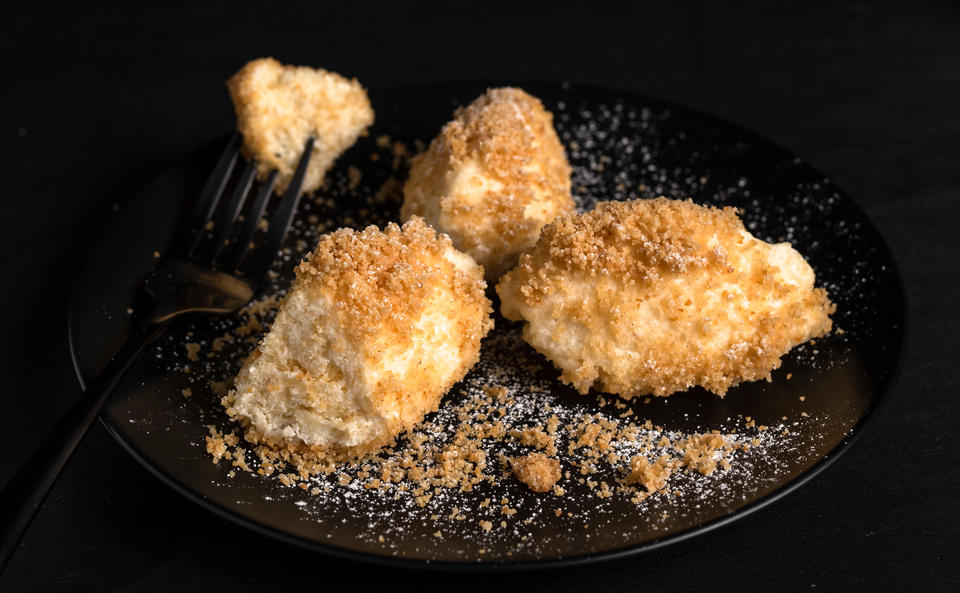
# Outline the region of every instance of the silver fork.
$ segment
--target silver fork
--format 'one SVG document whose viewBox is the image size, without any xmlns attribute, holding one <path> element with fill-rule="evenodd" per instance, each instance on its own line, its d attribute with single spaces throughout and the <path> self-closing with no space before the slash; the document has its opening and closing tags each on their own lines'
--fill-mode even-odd
<svg viewBox="0 0 960 593">
<path fill-rule="evenodd" d="M 132 363 L 144 348 L 159 336 L 173 319 L 192 314 L 230 314 L 248 303 L 263 282 L 293 220 L 314 141 L 309 139 L 291 181 L 270 220 L 263 242 L 251 252 L 251 243 L 271 196 L 278 172 L 272 170 L 247 208 L 242 225 L 237 223 L 240 214 L 248 203 L 256 171 L 256 163 L 252 161 L 245 166 L 212 228 L 212 247 L 202 255 L 198 249 L 210 226 L 239 157 L 240 135 L 235 133 L 230 139 L 170 251 L 146 277 L 143 286 L 153 305 L 128 340 L 0 493 L 0 573 L 4 569 L 20 540 L 65 464 Z"/>
</svg>

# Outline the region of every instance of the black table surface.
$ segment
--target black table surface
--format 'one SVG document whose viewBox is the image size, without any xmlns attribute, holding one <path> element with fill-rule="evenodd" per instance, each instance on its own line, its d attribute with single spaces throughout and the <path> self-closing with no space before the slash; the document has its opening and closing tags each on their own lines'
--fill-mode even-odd
<svg viewBox="0 0 960 593">
<path fill-rule="evenodd" d="M 864 208 L 890 243 L 907 285 L 910 325 L 905 367 L 891 400 L 853 448 L 815 480 L 766 509 L 698 538 L 630 559 L 548 572 L 463 575 L 390 569 L 315 555 L 236 527 L 183 499 L 140 467 L 96 424 L 55 487 L 0 582 L 1 591 L 268 591 L 301 589 L 588 590 L 956 590 L 960 585 L 960 501 L 954 426 L 960 424 L 957 303 L 960 299 L 960 271 L 952 246 L 960 231 L 960 7 L 954 2 L 748 3 L 653 3 L 627 12 L 595 3 L 568 14 L 555 7 L 472 5 L 461 14 L 451 3 L 416 12 L 412 3 L 375 6 L 371 3 L 195 6 L 49 8 L 21 2 L 0 23 L 2 202 L 6 223 L 0 239 L 3 266 L 0 416 L 2 485 L 80 392 L 67 349 L 66 309 L 75 267 L 109 212 L 147 177 L 234 125 L 223 81 L 247 60 L 269 54 L 285 62 L 321 66 L 358 78 L 368 86 L 444 80 L 562 80 L 625 89 L 674 100 L 737 122 L 794 151 L 822 169 Z"/>
</svg>

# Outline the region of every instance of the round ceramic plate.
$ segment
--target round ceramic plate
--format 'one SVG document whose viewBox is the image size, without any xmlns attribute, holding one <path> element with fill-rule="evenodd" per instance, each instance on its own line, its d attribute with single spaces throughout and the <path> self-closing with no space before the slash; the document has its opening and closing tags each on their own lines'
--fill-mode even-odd
<svg viewBox="0 0 960 593">
<path fill-rule="evenodd" d="M 573 168 L 573 191 L 582 210 L 598 201 L 664 196 L 739 208 L 749 230 L 766 241 L 789 241 L 807 258 L 837 306 L 832 334 L 791 351 L 770 381 L 740 385 L 721 398 L 696 389 L 667 398 L 635 399 L 626 406 L 596 393 L 582 397 L 558 382 L 551 364 L 520 340 L 518 326 L 496 315 L 496 329 L 484 342 L 481 362 L 426 421 L 435 430 L 453 421 L 452 411 L 492 381 L 509 389 L 515 408 L 505 418 L 509 428 L 542 421 L 546 405 L 568 423 L 585 414 L 603 415 L 616 422 L 651 420 L 650 430 L 671 436 L 716 430 L 754 446 L 737 450 L 727 470 L 704 475 L 689 471 L 659 495 L 641 497 L 597 484 L 619 484 L 631 443 L 620 443 L 622 460 L 585 476 L 564 459 L 563 494 L 535 494 L 505 475 L 466 492 L 440 491 L 423 507 L 402 489 L 389 493 L 363 488 L 358 479 L 343 487 L 337 475 L 319 478 L 301 488 L 285 486 L 278 478 L 235 470 L 228 462 L 212 463 L 204 445 L 209 425 L 230 429 L 209 381 L 229 380 L 252 345 L 246 341 L 225 350 L 212 347 L 215 338 L 239 323 L 236 319 L 198 320 L 178 323 L 136 363 L 101 417 L 110 432 L 134 457 L 179 492 L 220 515 L 277 538 L 323 552 L 406 565 L 509 567 L 581 562 L 641 552 L 698 534 L 762 507 L 803 483 L 843 452 L 891 388 L 901 359 L 905 310 L 901 283 L 888 249 L 862 211 L 820 172 L 787 151 L 738 127 L 675 104 L 614 91 L 559 84 L 524 85 L 550 109 Z M 167 244 L 185 207 L 194 199 L 223 142 L 215 141 L 153 180 L 129 200 L 123 200 L 79 271 L 70 317 L 71 346 L 80 382 L 86 383 L 120 345 L 144 307 L 138 286 Z M 406 159 L 439 131 L 455 109 L 483 93 L 484 85 L 440 84 L 374 90 L 369 94 L 377 113 L 376 126 L 338 161 L 324 189 L 304 200 L 270 291 L 283 290 L 292 269 L 319 232 L 343 226 L 361 227 L 397 219 Z M 203 345 L 198 357 L 186 351 L 187 342 Z"/>
</svg>

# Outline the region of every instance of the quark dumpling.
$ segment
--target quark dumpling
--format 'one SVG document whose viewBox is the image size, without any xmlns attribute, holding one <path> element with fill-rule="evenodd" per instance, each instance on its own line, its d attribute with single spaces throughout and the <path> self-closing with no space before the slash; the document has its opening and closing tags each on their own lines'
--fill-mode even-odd
<svg viewBox="0 0 960 593">
<path fill-rule="evenodd" d="M 272 168 L 278 171 L 277 190 L 282 191 L 287 187 L 309 137 L 315 137 L 315 145 L 303 184 L 303 191 L 309 192 L 321 187 L 325 175 L 339 155 L 353 145 L 362 132 L 374 122 L 374 114 L 365 91 L 356 79 L 349 79 L 332 72 L 300 66 L 285 66 L 270 57 L 250 61 L 226 82 L 236 111 L 238 128 L 244 139 L 244 151 L 258 163 L 258 175 L 263 179 Z"/>
<path fill-rule="evenodd" d="M 591 387 L 627 398 L 648 394 L 663 396 L 698 385 L 719 395 L 740 382 L 765 378 L 781 364 L 780 357 L 798 344 L 826 334 L 831 328 L 830 314 L 835 310 L 823 289 L 814 287 L 815 272 L 789 243 L 769 244 L 750 236 L 732 208 L 719 209 L 700 206 L 692 202 L 661 199 L 601 203 L 590 213 L 564 216 L 545 227 L 538 242 L 497 285 L 505 318 L 526 321 L 523 337 L 562 371 L 561 379 L 585 394 Z"/>
<path fill-rule="evenodd" d="M 449 239 L 439 234 L 417 217 L 401 227 L 390 223 L 383 232 L 372 226 L 358 232 L 345 228 L 323 236 L 314 252 L 297 267 L 296 278 L 269 331 L 236 377 L 235 388 L 223 399 L 229 415 L 243 422 L 246 440 L 322 460 L 350 459 L 381 448 L 437 408 L 442 396 L 478 361 L 481 340 L 492 327 L 491 309 L 480 267 L 468 256 L 454 249 Z"/>
<path fill-rule="evenodd" d="M 405 219 L 415 215 L 424 217 L 431 225 L 450 236 L 457 248 L 468 253 L 485 268 L 487 279 L 493 280 L 514 264 L 518 253 L 535 242 L 542 227 L 559 215 L 573 210 L 574 203 L 570 193 L 570 168 L 552 123 L 552 116 L 536 98 L 517 88 L 490 89 L 466 108 L 458 109 L 426 151 L 414 158 L 409 178 L 405 185 L 401 216 Z"/>
</svg>

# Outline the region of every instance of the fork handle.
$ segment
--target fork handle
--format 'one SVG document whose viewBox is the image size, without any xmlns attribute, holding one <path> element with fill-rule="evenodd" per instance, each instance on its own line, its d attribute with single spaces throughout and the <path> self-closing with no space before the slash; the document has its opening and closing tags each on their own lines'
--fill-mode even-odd
<svg viewBox="0 0 960 593">
<path fill-rule="evenodd" d="M 0 492 L 0 574 L 5 569 L 20 540 L 73 452 L 99 414 L 105 403 L 137 355 L 162 332 L 166 324 L 156 324 L 148 320 L 138 326 L 129 340 L 122 347 L 45 439 Z"/>
</svg>

